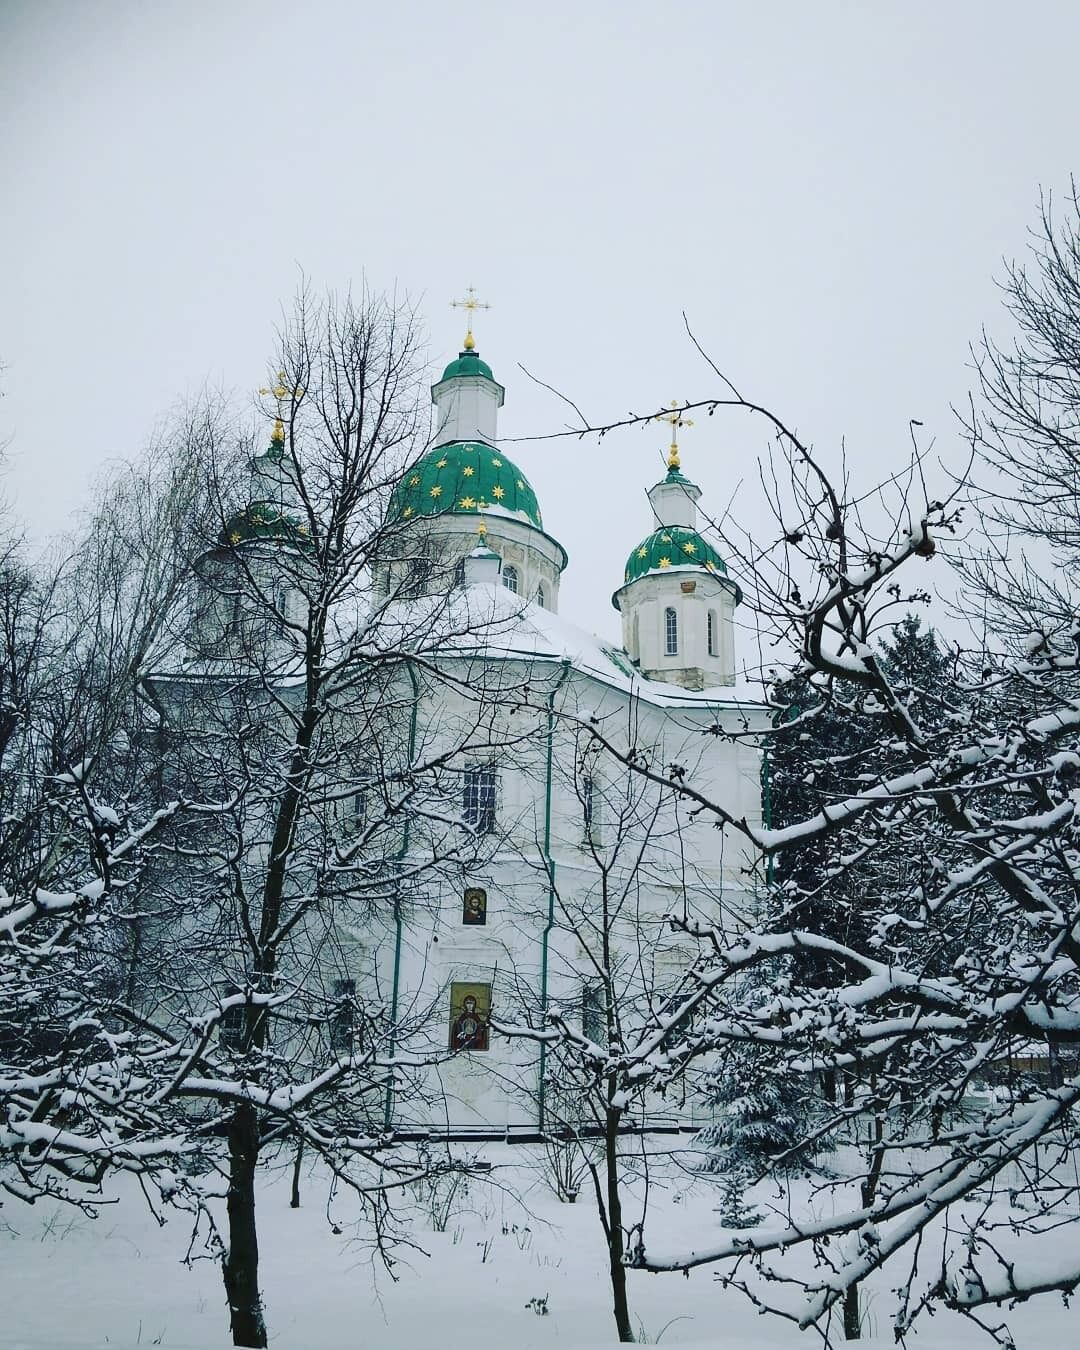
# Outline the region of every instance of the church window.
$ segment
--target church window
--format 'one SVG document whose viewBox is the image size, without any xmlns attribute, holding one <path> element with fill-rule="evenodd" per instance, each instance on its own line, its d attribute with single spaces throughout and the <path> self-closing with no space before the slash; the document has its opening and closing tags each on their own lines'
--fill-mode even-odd
<svg viewBox="0 0 1080 1350">
<path fill-rule="evenodd" d="M 595 843 L 598 823 L 597 797 L 594 777 L 586 773 L 580 780 L 580 796 L 582 807 L 582 814 L 584 835 L 583 840 L 584 844 Z"/>
<path fill-rule="evenodd" d="M 678 620 L 676 610 L 671 607 L 667 607 L 664 614 L 665 632 L 665 653 L 670 656 L 678 654 Z"/>
<path fill-rule="evenodd" d="M 427 558 L 418 558 L 413 560 L 410 566 L 407 594 L 412 597 L 417 597 L 424 594 L 431 577 L 433 569 L 433 562 Z"/>
<path fill-rule="evenodd" d="M 509 590 L 514 593 L 518 593 L 519 589 L 519 576 L 518 569 L 512 565 L 504 565 L 502 569 L 502 584 Z"/>
<path fill-rule="evenodd" d="M 710 609 L 707 614 L 707 651 L 710 656 L 718 656 L 717 631 L 716 612 Z"/>
<path fill-rule="evenodd" d="M 542 582 L 538 584 L 536 592 L 536 603 L 538 606 L 546 608 L 546 591 Z"/>
<path fill-rule="evenodd" d="M 355 981 L 351 979 L 335 979 L 333 986 L 335 1000 L 329 1022 L 329 1036 L 331 1053 L 337 1057 L 350 1055 L 354 1048 L 354 1011 Z"/>
<path fill-rule="evenodd" d="M 225 1011 L 219 1022 L 219 1038 L 222 1045 L 231 1049 L 240 1049 L 243 1037 L 245 1014 L 245 1005 L 241 1003 L 232 1006 Z M 228 984 L 224 992 L 226 997 L 232 997 L 242 993 L 235 984 Z"/>
<path fill-rule="evenodd" d="M 493 766 L 485 765 L 466 769 L 463 784 L 463 816 L 465 823 L 475 829 L 477 833 L 493 833 L 496 823 L 496 772 Z"/>
<path fill-rule="evenodd" d="M 595 1043 L 599 1043 L 605 1040 L 604 998 L 604 985 L 594 982 L 588 982 L 582 985 L 581 1000 L 581 1018 L 582 1034 L 589 1040 Z"/>
<path fill-rule="evenodd" d="M 632 649 L 630 653 L 632 660 L 636 663 L 640 661 L 640 626 L 639 615 L 635 614 L 632 627 Z"/>
</svg>

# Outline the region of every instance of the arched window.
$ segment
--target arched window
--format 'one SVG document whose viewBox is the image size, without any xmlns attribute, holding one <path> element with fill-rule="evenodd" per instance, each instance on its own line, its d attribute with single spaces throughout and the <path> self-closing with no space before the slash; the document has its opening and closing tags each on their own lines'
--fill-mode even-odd
<svg viewBox="0 0 1080 1350">
<path fill-rule="evenodd" d="M 512 565 L 504 565 L 502 568 L 502 584 L 509 590 L 514 593 L 518 593 L 519 587 L 519 574 L 517 568 Z"/>
<path fill-rule="evenodd" d="M 707 651 L 710 656 L 715 656 L 719 655 L 718 649 L 716 616 L 715 611 L 709 610 L 707 614 Z"/>
<path fill-rule="evenodd" d="M 536 596 L 536 603 L 538 606 L 546 608 L 546 591 L 542 582 L 537 585 Z"/>
<path fill-rule="evenodd" d="M 671 607 L 667 607 L 664 614 L 665 630 L 665 646 L 666 654 L 670 656 L 678 654 L 678 620 L 676 610 Z"/>
</svg>

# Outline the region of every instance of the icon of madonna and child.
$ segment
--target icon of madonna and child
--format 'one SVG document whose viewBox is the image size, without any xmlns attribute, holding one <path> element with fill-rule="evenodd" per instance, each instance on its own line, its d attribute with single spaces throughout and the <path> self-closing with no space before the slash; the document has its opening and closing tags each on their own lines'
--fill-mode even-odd
<svg viewBox="0 0 1080 1350">
<path fill-rule="evenodd" d="M 488 1051 L 490 1038 L 489 1020 L 491 1004 L 491 985 L 486 983 L 451 983 L 449 1048 L 453 1051 Z"/>
</svg>

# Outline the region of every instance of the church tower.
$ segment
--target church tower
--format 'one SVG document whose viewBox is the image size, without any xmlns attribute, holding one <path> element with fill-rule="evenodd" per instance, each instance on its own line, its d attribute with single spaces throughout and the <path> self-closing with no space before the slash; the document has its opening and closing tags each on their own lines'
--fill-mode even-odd
<svg viewBox="0 0 1080 1350">
<path fill-rule="evenodd" d="M 673 411 L 661 419 L 672 426 L 667 475 L 648 491 L 655 528 L 628 556 L 623 585 L 611 598 L 622 617 L 623 646 L 646 678 L 665 681 L 693 690 L 735 684 L 734 611 L 742 596 L 736 584 L 728 576 L 724 560 L 698 530 L 697 504 L 701 490 L 682 473 L 677 435 L 679 427 L 692 424 L 672 404 Z"/>
<path fill-rule="evenodd" d="M 432 388 L 434 446 L 407 472 L 392 495 L 387 515 L 388 539 L 375 579 L 381 595 L 408 595 L 443 591 L 467 579 L 463 560 L 475 548 L 478 525 L 485 525 L 488 545 L 501 559 L 500 582 L 524 601 L 557 612 L 559 587 L 567 556 L 561 545 L 545 531 L 535 492 L 521 470 L 497 447 L 497 417 L 506 393 L 478 352 L 472 330 L 472 312 L 487 307 L 475 299 L 470 288 L 469 299 L 455 303 L 469 312 L 469 322 L 462 349 Z"/>
</svg>

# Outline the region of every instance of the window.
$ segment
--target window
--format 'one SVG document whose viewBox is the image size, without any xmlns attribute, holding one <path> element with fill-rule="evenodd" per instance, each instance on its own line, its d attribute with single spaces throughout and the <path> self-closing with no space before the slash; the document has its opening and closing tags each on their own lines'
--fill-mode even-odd
<svg viewBox="0 0 1080 1350">
<path fill-rule="evenodd" d="M 717 627 L 715 611 L 709 610 L 707 614 L 707 651 L 710 656 L 718 656 L 717 635 Z"/>
<path fill-rule="evenodd" d="M 231 1049 L 240 1049 L 244 1037 L 245 1003 L 239 1003 L 228 1008 L 221 1017 L 219 1024 L 219 1040 L 222 1045 Z M 228 984 L 224 991 L 225 997 L 230 998 L 238 995 L 242 992 L 235 984 Z"/>
<path fill-rule="evenodd" d="M 355 981 L 351 979 L 335 979 L 333 986 L 335 1001 L 329 1020 L 329 1036 L 331 1053 L 338 1058 L 352 1054 L 354 1046 L 354 1009 Z"/>
<path fill-rule="evenodd" d="M 415 558 L 410 564 L 408 580 L 405 589 L 406 596 L 414 598 L 423 595 L 427 589 L 433 572 L 433 563 L 431 559 L 425 558 Z"/>
<path fill-rule="evenodd" d="M 465 771 L 463 787 L 463 817 L 466 824 L 472 827 L 479 833 L 493 833 L 496 822 L 496 774 L 493 766 L 476 766 Z"/>
<path fill-rule="evenodd" d="M 640 630 L 639 615 L 635 614 L 632 627 L 632 649 L 630 653 L 631 659 L 636 663 L 640 661 Z"/>
<path fill-rule="evenodd" d="M 542 582 L 538 584 L 536 592 L 536 603 L 538 606 L 546 608 L 546 591 Z"/>
<path fill-rule="evenodd" d="M 596 841 L 599 821 L 598 804 L 595 781 L 591 775 L 585 774 L 580 781 L 580 795 L 582 806 L 583 832 L 583 843 L 592 843 Z"/>
<path fill-rule="evenodd" d="M 666 654 L 670 656 L 678 654 L 678 620 L 675 608 L 667 607 L 664 612 L 665 632 L 665 646 Z"/>
<path fill-rule="evenodd" d="M 603 985 L 598 983 L 586 983 L 582 986 L 581 1001 L 581 1021 L 582 1033 L 586 1038 L 595 1043 L 605 1042 L 604 991 Z"/>
<path fill-rule="evenodd" d="M 502 584 L 509 590 L 514 593 L 518 593 L 519 587 L 519 574 L 517 568 L 512 565 L 504 565 L 502 568 Z"/>
</svg>

